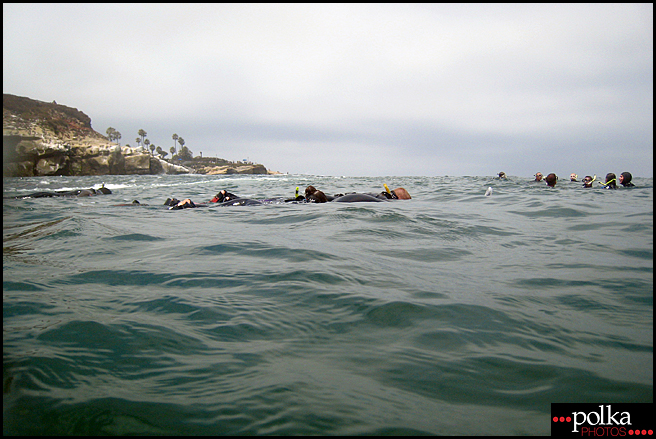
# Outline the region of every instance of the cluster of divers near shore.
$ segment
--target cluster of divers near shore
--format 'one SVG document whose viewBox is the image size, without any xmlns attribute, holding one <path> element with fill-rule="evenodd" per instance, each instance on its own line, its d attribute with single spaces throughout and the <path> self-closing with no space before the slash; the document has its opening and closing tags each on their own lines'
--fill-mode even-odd
<svg viewBox="0 0 656 439">
<path fill-rule="evenodd" d="M 391 190 L 384 184 L 385 191 L 377 193 L 351 193 L 328 195 L 312 186 L 308 186 L 303 194 L 299 194 L 299 190 L 297 186 L 295 196 L 291 198 L 284 198 L 254 199 L 241 197 L 223 190 L 216 194 L 209 202 L 225 206 L 248 205 L 292 203 L 358 202 L 380 202 L 412 199 L 407 190 L 401 187 Z M 26 195 L 2 198 L 35 198 L 58 197 L 80 197 L 107 194 L 112 194 L 111 190 L 104 186 L 104 182 L 100 189 L 80 189 L 67 191 L 37 192 Z M 634 187 L 631 173 L 623 171 L 618 179 L 614 173 L 607 174 L 604 182 L 598 182 L 605 189 L 617 189 L 618 182 L 624 187 Z M 175 198 L 169 198 L 163 203 L 171 210 L 205 207 L 211 205 L 206 203 L 195 203 L 190 199 L 179 200 Z M 539 171 L 535 176 L 534 182 L 544 182 L 551 187 L 555 187 L 558 177 L 552 173 L 544 177 Z M 581 181 L 584 188 L 592 188 L 597 175 L 584 177 Z M 131 204 L 119 204 L 116 206 L 145 206 L 135 199 Z M 500 172 L 497 178 L 501 180 L 507 179 L 505 172 Z M 570 181 L 579 181 L 577 175 L 573 173 L 570 177 Z M 486 195 L 491 193 L 490 187 Z"/>
<path fill-rule="evenodd" d="M 258 199 L 245 198 L 223 190 L 216 194 L 209 202 L 225 206 L 269 204 L 294 203 L 315 203 L 338 202 L 377 202 L 412 199 L 410 195 L 402 186 L 391 191 L 385 184 L 385 191 L 378 193 L 349 193 L 330 196 L 312 186 L 306 187 L 304 196 L 300 194 L 297 186 L 295 196 L 291 198 L 280 198 Z M 111 190 L 103 186 L 98 189 L 82 189 L 67 191 L 37 192 L 26 195 L 3 198 L 36 198 L 59 197 L 75 197 L 111 194 Z M 163 203 L 171 210 L 175 210 L 188 208 L 209 207 L 206 203 L 195 203 L 189 199 L 179 200 L 175 198 L 169 198 Z M 131 205 L 142 205 L 137 199 L 129 204 L 120 204 L 116 206 Z"/>
</svg>

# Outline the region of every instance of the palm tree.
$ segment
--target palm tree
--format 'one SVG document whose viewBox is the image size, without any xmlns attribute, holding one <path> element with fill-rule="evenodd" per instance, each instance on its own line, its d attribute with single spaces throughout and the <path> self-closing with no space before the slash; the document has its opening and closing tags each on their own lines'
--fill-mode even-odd
<svg viewBox="0 0 656 439">
<path fill-rule="evenodd" d="M 172 155 L 173 154 L 177 151 L 176 145 L 176 141 L 177 141 L 179 136 L 178 135 L 174 133 L 172 136 L 172 138 L 174 141 L 174 151 L 172 151 Z"/>
<path fill-rule="evenodd" d="M 138 134 L 141 138 L 142 142 L 143 143 L 146 136 L 147 136 L 147 132 L 145 130 L 141 129 L 138 130 Z"/>
<path fill-rule="evenodd" d="M 176 151 L 175 147 L 172 147 L 171 146 L 170 151 L 173 159 L 173 155 L 174 156 Z"/>
<path fill-rule="evenodd" d="M 149 149 L 150 143 L 151 143 L 149 139 L 145 139 L 144 141 L 143 139 L 144 146 L 145 144 L 146 149 Z M 154 150 L 154 144 L 153 147 L 150 149 Z"/>
<path fill-rule="evenodd" d="M 178 138 L 178 143 L 179 143 L 181 147 L 183 147 L 185 143 L 184 139 L 181 137 Z"/>
<path fill-rule="evenodd" d="M 138 136 L 135 140 L 136 144 L 137 142 L 138 147 L 140 146 L 141 140 Z"/>
</svg>

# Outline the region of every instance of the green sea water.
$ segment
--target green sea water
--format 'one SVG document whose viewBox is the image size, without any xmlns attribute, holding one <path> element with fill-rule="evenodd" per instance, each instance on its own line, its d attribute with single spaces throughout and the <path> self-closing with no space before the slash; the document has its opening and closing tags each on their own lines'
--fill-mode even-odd
<svg viewBox="0 0 656 439">
<path fill-rule="evenodd" d="M 487 177 L 433 177 L 213 176 L 161 176 L 51 177 L 2 180 L 4 196 L 106 185 L 112 195 L 78 198 L 3 199 L 3 433 L 26 435 L 393 435 L 416 434 L 479 435 L 549 434 L 551 402 L 653 402 L 653 179 L 635 179 L 636 188 L 610 191 L 560 180 L 555 189 L 512 176 L 506 182 Z M 293 197 L 295 188 L 311 184 L 327 193 L 383 191 L 383 183 L 408 189 L 413 200 L 374 203 L 276 204 L 169 210 L 162 204 L 167 197 L 206 202 L 222 189 L 250 198 Z M 118 206 L 138 199 L 142 206 Z"/>
</svg>

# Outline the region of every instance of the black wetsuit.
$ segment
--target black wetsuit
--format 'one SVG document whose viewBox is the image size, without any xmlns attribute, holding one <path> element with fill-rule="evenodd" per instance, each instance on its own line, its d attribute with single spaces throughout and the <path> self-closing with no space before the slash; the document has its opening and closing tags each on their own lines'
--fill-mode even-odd
<svg viewBox="0 0 656 439">
<path fill-rule="evenodd" d="M 61 191 L 47 192 L 49 191 L 36 192 L 31 194 L 18 196 L 8 197 L 2 197 L 5 198 L 12 198 L 16 199 L 21 198 L 35 198 L 58 197 L 88 196 L 100 194 L 111 194 L 111 191 L 108 189 L 103 187 L 98 190 L 92 189 L 80 189 L 68 191 Z"/>
<path fill-rule="evenodd" d="M 632 178 L 632 174 L 631 174 L 628 172 L 624 172 L 620 174 L 623 178 L 623 180 L 621 184 L 624 187 L 635 187 L 635 185 L 631 182 Z"/>
<path fill-rule="evenodd" d="M 387 201 L 387 198 L 383 197 L 381 198 L 377 195 L 357 193 L 350 193 L 352 194 L 347 194 L 336 197 L 331 201 L 336 202 L 380 202 Z"/>
</svg>

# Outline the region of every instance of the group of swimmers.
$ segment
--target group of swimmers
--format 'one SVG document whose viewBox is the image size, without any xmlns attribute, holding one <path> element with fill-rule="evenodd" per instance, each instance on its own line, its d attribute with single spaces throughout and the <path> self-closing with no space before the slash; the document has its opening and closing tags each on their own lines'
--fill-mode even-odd
<svg viewBox="0 0 656 439">
<path fill-rule="evenodd" d="M 241 197 L 223 190 L 222 190 L 208 202 L 220 205 L 247 205 L 285 203 L 315 203 L 338 202 L 376 202 L 394 200 L 406 200 L 411 198 L 407 190 L 401 187 L 391 190 L 384 184 L 385 191 L 378 193 L 352 193 L 328 195 L 312 186 L 306 187 L 304 195 L 300 195 L 298 186 L 294 198 L 285 198 L 263 199 L 258 200 Z M 38 192 L 25 195 L 5 198 L 30 198 L 88 196 L 113 193 L 104 184 L 98 189 L 81 189 L 66 191 Z M 618 189 L 617 182 L 624 187 L 633 187 L 631 172 L 622 172 L 618 179 L 614 173 L 608 173 L 604 182 L 598 182 L 606 189 Z M 189 199 L 180 200 L 173 198 L 169 198 L 163 203 L 173 210 L 198 207 L 207 207 L 209 204 L 198 204 Z M 536 172 L 534 182 L 546 182 L 547 186 L 555 187 L 558 177 L 553 172 L 544 177 L 542 173 Z M 597 177 L 588 175 L 581 180 L 584 188 L 591 188 Z M 573 172 L 570 176 L 570 181 L 578 183 L 578 175 Z M 505 172 L 498 172 L 498 179 L 507 179 Z M 130 205 L 141 205 L 138 201 L 134 200 Z"/>
<path fill-rule="evenodd" d="M 632 174 L 629 172 L 622 172 L 618 180 L 615 173 L 608 173 L 606 176 L 605 182 L 597 182 L 600 184 L 606 189 L 617 189 L 617 181 L 624 187 L 634 187 L 635 185 L 631 182 L 632 178 Z M 542 173 L 537 172 L 533 181 L 538 182 L 545 181 L 548 187 L 555 187 L 558 178 L 555 173 L 551 173 L 544 177 Z M 581 180 L 584 188 L 591 188 L 596 178 L 596 174 L 594 177 L 588 175 Z M 578 182 L 578 176 L 575 172 L 570 175 L 570 181 Z M 503 171 L 498 174 L 499 179 L 506 179 L 507 177 Z"/>
<path fill-rule="evenodd" d="M 405 200 L 412 199 L 407 190 L 401 187 L 391 190 L 384 184 L 385 190 L 379 193 L 352 193 L 328 195 L 312 186 L 308 186 L 305 190 L 303 195 L 299 194 L 299 189 L 297 186 L 295 197 L 291 198 L 256 199 L 244 198 L 223 190 L 216 194 L 209 202 L 224 206 L 241 205 L 273 204 L 280 203 L 315 203 L 338 202 L 377 202 L 395 200 Z M 201 204 L 195 203 L 190 199 L 179 200 L 175 198 L 168 198 L 164 204 L 168 206 L 170 210 L 175 210 L 188 208 L 207 207 L 209 204 Z"/>
</svg>

